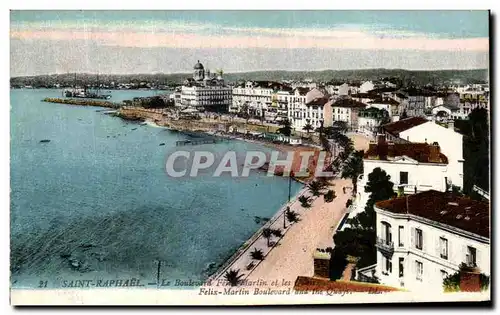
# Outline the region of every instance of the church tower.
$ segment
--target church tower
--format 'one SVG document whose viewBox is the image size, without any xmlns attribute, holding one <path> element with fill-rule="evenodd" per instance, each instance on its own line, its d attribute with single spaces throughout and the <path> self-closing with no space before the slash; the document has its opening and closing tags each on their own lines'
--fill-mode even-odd
<svg viewBox="0 0 500 315">
<path fill-rule="evenodd" d="M 196 81 L 203 81 L 205 76 L 204 66 L 198 61 L 194 67 L 193 79 Z"/>
</svg>

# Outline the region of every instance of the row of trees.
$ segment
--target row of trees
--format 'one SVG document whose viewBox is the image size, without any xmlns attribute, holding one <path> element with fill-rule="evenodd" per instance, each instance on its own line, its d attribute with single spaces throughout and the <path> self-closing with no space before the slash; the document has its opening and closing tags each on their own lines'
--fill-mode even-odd
<svg viewBox="0 0 500 315">
<path fill-rule="evenodd" d="M 317 179 L 308 184 L 308 189 L 313 197 L 303 195 L 298 198 L 298 200 L 303 208 L 306 209 L 310 208 L 314 197 L 319 197 L 323 195 L 326 202 L 331 202 L 336 198 L 334 190 L 327 190 L 327 182 L 321 179 Z M 276 245 L 276 243 L 270 241 L 273 237 L 277 237 L 279 240 L 283 235 L 282 229 L 274 229 L 267 227 L 262 230 L 262 236 L 266 239 L 268 248 Z M 244 274 L 240 274 L 240 269 L 231 269 L 226 272 L 224 276 L 227 282 L 232 286 L 236 286 L 241 283 Z M 291 224 L 296 223 L 300 221 L 298 213 L 287 208 L 285 211 L 286 220 Z M 262 261 L 266 258 L 262 249 L 255 248 L 250 254 L 253 261 Z M 247 266 L 247 270 L 251 270 L 256 264 L 252 262 Z"/>
</svg>

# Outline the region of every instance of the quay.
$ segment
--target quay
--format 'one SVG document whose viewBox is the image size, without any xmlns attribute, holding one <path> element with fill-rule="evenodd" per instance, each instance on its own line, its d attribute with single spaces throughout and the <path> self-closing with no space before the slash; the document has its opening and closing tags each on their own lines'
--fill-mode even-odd
<svg viewBox="0 0 500 315">
<path fill-rule="evenodd" d="M 45 98 L 41 101 L 46 102 L 64 104 L 82 106 L 91 106 L 111 108 L 116 109 L 120 108 L 123 104 L 108 101 L 104 101 L 91 99 L 84 99 L 64 98 Z"/>
<path fill-rule="evenodd" d="M 176 141 L 176 146 L 196 145 L 209 144 L 213 144 L 222 142 L 227 141 L 229 141 L 229 139 L 219 138 L 211 138 L 213 139 L 209 139 L 189 140 L 184 140 Z"/>
</svg>

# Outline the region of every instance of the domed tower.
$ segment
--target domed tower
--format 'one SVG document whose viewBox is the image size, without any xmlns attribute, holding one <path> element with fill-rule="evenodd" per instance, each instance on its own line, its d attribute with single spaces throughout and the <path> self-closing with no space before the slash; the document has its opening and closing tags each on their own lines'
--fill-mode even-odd
<svg viewBox="0 0 500 315">
<path fill-rule="evenodd" d="M 194 67 L 193 79 L 197 81 L 201 81 L 204 79 L 205 75 L 204 66 L 198 61 Z"/>
</svg>

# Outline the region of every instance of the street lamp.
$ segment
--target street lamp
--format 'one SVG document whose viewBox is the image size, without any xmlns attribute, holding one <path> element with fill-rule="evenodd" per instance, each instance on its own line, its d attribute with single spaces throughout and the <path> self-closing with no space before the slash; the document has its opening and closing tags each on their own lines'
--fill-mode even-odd
<svg viewBox="0 0 500 315">
<path fill-rule="evenodd" d="M 292 177 L 294 177 L 294 173 L 292 169 L 289 176 L 288 194 L 288 204 L 290 204 L 291 194 L 291 185 Z M 288 205 L 284 213 L 283 214 L 284 219 L 283 220 L 283 227 L 285 230 L 286 226 L 286 213 L 290 211 L 290 206 Z"/>
</svg>

